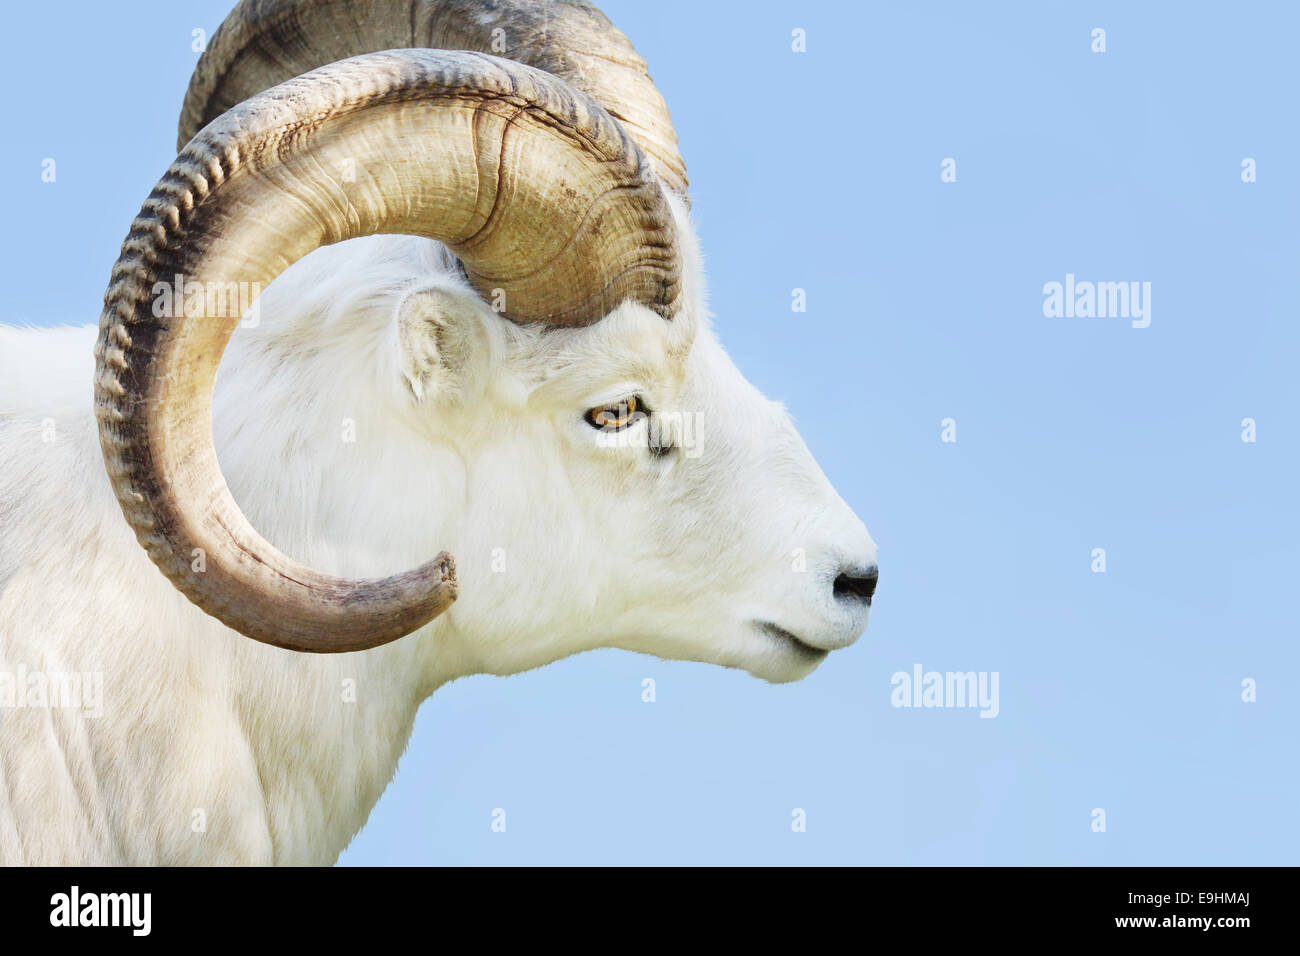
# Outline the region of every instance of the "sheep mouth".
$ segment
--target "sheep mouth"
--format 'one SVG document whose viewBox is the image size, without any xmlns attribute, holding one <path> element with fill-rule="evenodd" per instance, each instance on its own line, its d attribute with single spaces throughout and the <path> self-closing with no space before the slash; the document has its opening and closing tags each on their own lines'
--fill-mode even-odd
<svg viewBox="0 0 1300 956">
<path fill-rule="evenodd" d="M 820 659 L 825 657 L 829 654 L 829 650 L 812 645 L 802 640 L 791 632 L 771 622 L 759 621 L 756 624 L 757 629 L 776 641 L 784 645 L 797 654 L 810 659 Z"/>
</svg>

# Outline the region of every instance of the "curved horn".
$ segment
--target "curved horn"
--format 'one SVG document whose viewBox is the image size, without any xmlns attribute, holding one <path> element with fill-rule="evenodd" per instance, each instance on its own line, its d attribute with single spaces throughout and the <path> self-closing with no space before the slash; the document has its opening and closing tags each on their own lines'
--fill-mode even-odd
<svg viewBox="0 0 1300 956">
<path fill-rule="evenodd" d="M 207 290 L 247 282 L 264 286 L 294 261 L 321 245 L 372 233 L 408 233 L 440 240 L 456 253 L 478 290 L 502 289 L 508 317 L 520 322 L 590 324 L 628 298 L 671 317 L 679 289 L 671 210 L 642 153 L 601 106 L 550 74 L 482 54 L 405 50 L 364 55 L 332 64 L 246 100 L 193 138 L 153 191 L 128 234 L 107 291 L 96 350 L 96 410 L 107 470 L 128 521 L 153 561 L 191 601 L 232 628 L 260 641 L 300 651 L 353 651 L 401 638 L 439 614 L 456 598 L 454 563 L 446 553 L 415 571 L 379 580 L 349 580 L 322 574 L 283 555 L 253 529 L 230 494 L 217 462 L 211 431 L 212 390 L 220 357 L 241 316 L 208 298 L 204 316 L 179 317 L 157 305 L 159 288 L 179 275 Z M 205 554 L 206 571 L 193 570 L 195 554 Z"/>
<path fill-rule="evenodd" d="M 592 97 L 625 126 L 650 159 L 663 185 L 685 196 L 689 184 L 668 109 L 631 42 L 594 6 L 585 0 L 241 0 L 212 37 L 191 79 L 180 118 L 178 150 L 202 127 L 229 108 L 263 90 L 321 65 L 362 53 L 411 47 L 476 51 L 498 55 L 553 73 Z"/>
</svg>

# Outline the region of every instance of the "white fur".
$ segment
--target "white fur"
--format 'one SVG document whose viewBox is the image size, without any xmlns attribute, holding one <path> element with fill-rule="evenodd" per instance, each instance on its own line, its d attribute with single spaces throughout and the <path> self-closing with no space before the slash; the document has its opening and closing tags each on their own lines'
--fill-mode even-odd
<svg viewBox="0 0 1300 956">
<path fill-rule="evenodd" d="M 358 831 L 394 773 L 421 701 L 446 681 L 471 673 L 513 674 L 589 648 L 608 646 L 738 667 L 775 682 L 802 678 L 822 659 L 754 626 L 768 620 L 827 650 L 850 643 L 866 624 L 866 607 L 833 599 L 830 583 L 841 568 L 874 564 L 876 548 L 861 523 L 828 484 L 781 408 L 763 398 L 735 369 L 708 328 L 701 271 L 689 221 L 677 209 L 686 250 L 686 308 L 672 323 L 627 304 L 590 329 L 543 331 L 511 325 L 472 296 L 437 243 L 387 235 L 318 250 L 287 271 L 263 294 L 260 325 L 238 331 L 224 359 L 216 390 L 214 436 L 228 485 L 256 527 L 286 553 L 328 572 L 371 576 L 407 570 L 446 548 L 457 557 L 462 594 L 448 612 L 418 633 L 367 653 L 317 656 L 280 650 L 243 638 L 197 610 L 154 569 L 123 519 L 105 476 L 92 409 L 93 328 L 22 330 L 0 326 L 0 671 L 102 673 L 102 714 L 57 707 L 0 708 L 0 862 L 7 864 L 331 863 Z M 662 418 L 698 423 L 691 450 L 651 455 L 643 422 L 628 432 L 629 447 L 601 447 L 583 412 L 629 394 L 640 394 Z M 345 702 L 346 681 L 355 681 L 356 703 Z"/>
</svg>

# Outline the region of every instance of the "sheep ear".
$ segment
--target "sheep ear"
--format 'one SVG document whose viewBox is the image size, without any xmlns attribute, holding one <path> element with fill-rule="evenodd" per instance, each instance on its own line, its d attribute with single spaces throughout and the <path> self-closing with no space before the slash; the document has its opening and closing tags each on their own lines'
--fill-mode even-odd
<svg viewBox="0 0 1300 956">
<path fill-rule="evenodd" d="M 462 394 L 475 363 L 475 353 L 483 348 L 480 311 L 483 307 L 472 293 L 437 287 L 420 289 L 407 293 L 401 300 L 396 311 L 400 372 L 407 387 L 417 402 L 454 400 Z"/>
</svg>

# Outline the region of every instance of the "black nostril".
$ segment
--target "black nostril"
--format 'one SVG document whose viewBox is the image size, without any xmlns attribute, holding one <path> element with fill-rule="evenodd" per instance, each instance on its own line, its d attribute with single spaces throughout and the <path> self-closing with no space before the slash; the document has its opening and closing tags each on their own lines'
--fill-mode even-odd
<svg viewBox="0 0 1300 956">
<path fill-rule="evenodd" d="M 873 566 L 868 569 L 842 573 L 835 579 L 833 586 L 834 596 L 839 600 L 861 600 L 869 605 L 875 592 L 878 578 L 878 568 Z"/>
</svg>

